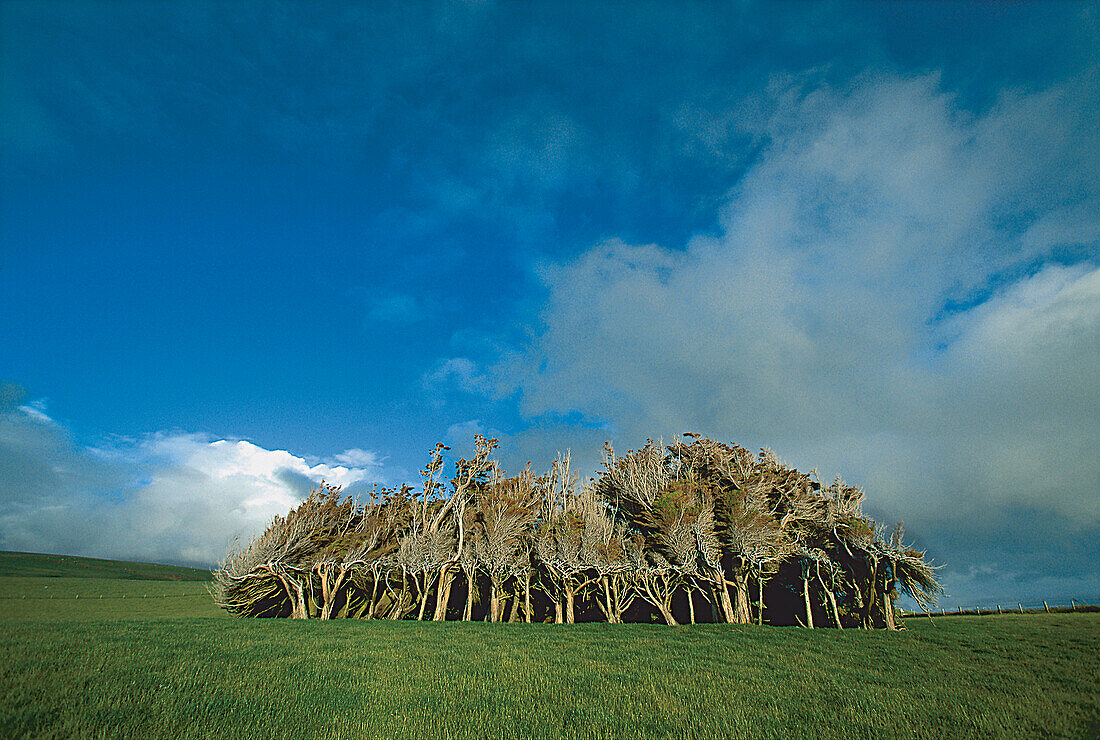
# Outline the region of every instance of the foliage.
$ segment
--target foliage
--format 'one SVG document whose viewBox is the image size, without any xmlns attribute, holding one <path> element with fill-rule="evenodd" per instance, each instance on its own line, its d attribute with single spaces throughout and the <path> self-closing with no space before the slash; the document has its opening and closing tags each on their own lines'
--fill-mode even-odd
<svg viewBox="0 0 1100 740">
<path fill-rule="evenodd" d="M 754 455 L 739 446 L 685 434 L 685 440 L 668 445 L 650 440 L 640 449 L 620 456 L 607 444 L 602 472 L 582 486 L 567 457 L 557 459 L 546 474 L 536 476 L 529 467 L 509 478 L 492 457 L 498 440 L 476 437 L 473 457 L 456 461 L 454 478 L 442 481 L 444 444 L 431 451 L 418 493 L 409 487 L 375 490 L 367 501 L 357 502 L 325 483 L 248 545 L 232 551 L 215 575 L 214 599 L 229 612 L 243 616 L 514 621 L 637 621 L 799 624 L 892 629 L 897 626 L 894 599 L 900 589 L 927 608 L 941 590 L 925 555 L 903 544 L 900 525 L 889 538 L 862 511 L 863 491 L 838 479 L 827 485 L 782 463 L 769 449 Z"/>
</svg>

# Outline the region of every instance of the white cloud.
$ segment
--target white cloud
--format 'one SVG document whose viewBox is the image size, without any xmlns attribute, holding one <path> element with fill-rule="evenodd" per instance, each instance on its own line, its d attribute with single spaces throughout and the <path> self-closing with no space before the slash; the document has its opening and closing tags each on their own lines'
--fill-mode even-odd
<svg viewBox="0 0 1100 740">
<path fill-rule="evenodd" d="M 219 440 L 196 434 L 160 432 L 141 440 L 119 440 L 109 446 L 87 447 L 74 443 L 66 429 L 37 409 L 21 407 L 0 413 L 0 462 L 6 473 L 0 478 L 0 548 L 204 565 L 216 564 L 236 537 L 245 540 L 259 533 L 275 514 L 284 514 L 323 480 L 352 492 L 373 482 L 385 483 L 385 472 L 377 454 L 356 448 L 336 455 L 330 463 L 310 463 L 304 458 L 283 450 L 268 450 L 244 440 Z"/>
<path fill-rule="evenodd" d="M 607 241 L 569 262 L 543 268 L 548 299 L 531 343 L 505 356 L 492 373 L 499 392 L 518 391 L 523 411 L 532 417 L 577 413 L 611 422 L 624 444 L 692 429 L 755 446 L 769 444 L 793 463 L 864 483 L 877 510 L 928 529 L 946 518 L 1037 508 L 1093 528 L 1099 523 L 1100 437 L 1100 270 L 1088 259 L 1100 253 L 1100 136 L 1097 132 L 1094 74 L 1046 91 L 1007 94 L 981 115 L 961 109 L 934 74 L 918 78 L 866 77 L 847 89 L 775 90 L 786 101 L 757 135 L 766 145 L 721 212 L 719 235 L 694 237 L 684 250 Z"/>
<path fill-rule="evenodd" d="M 452 388 L 466 393 L 485 394 L 489 392 L 491 387 L 482 367 L 477 362 L 465 357 L 452 357 L 440 360 L 435 367 L 421 378 L 421 382 L 424 387 L 431 390 L 444 391 Z"/>
<path fill-rule="evenodd" d="M 375 452 L 358 448 L 352 448 L 333 456 L 335 461 L 344 465 L 367 469 L 377 469 L 381 470 L 383 463 L 382 458 Z"/>
<path fill-rule="evenodd" d="M 446 437 L 454 443 L 470 444 L 475 435 L 481 435 L 485 434 L 485 430 L 479 418 L 465 421 L 452 424 L 447 428 Z"/>
<path fill-rule="evenodd" d="M 1100 330 L 1100 268 L 1080 265 L 1073 268 L 1050 266 L 1011 285 L 957 319 L 961 331 L 938 366 L 942 380 L 934 407 L 938 416 L 924 421 L 923 435 L 941 440 L 943 463 L 959 486 L 970 481 L 979 504 L 1004 501 L 1057 510 L 1077 521 L 1100 524 L 1100 499 L 1094 489 L 1100 473 L 1096 452 L 1100 447 Z"/>
</svg>

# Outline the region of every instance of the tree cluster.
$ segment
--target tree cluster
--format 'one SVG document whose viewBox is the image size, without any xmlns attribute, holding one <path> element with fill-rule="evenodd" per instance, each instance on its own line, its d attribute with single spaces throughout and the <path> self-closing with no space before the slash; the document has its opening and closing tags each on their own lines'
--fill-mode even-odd
<svg viewBox="0 0 1100 740">
<path fill-rule="evenodd" d="M 443 480 L 445 445 L 433 449 L 418 491 L 409 486 L 374 490 L 368 500 L 357 501 L 324 483 L 284 517 L 277 517 L 259 537 L 230 553 L 215 574 L 214 597 L 220 606 L 237 615 L 257 617 L 466 620 L 573 623 L 577 621 L 766 624 L 897 629 L 895 601 L 900 589 L 926 609 L 942 591 L 924 554 L 903 545 L 901 525 L 889 536 L 862 512 L 863 491 L 838 479 L 827 485 L 783 463 L 768 449 L 756 455 L 741 447 L 689 434 L 670 445 L 654 442 L 620 456 L 607 444 L 600 474 L 581 486 L 567 456 L 557 459 L 546 474 L 536 475 L 529 468 L 508 477 L 493 457 L 497 440 L 476 436 L 473 457 L 457 460 L 454 477 Z"/>
</svg>

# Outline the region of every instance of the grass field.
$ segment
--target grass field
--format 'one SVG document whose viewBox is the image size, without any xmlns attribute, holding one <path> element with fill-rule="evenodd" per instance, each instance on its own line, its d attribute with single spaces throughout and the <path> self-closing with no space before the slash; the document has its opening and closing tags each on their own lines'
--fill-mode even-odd
<svg viewBox="0 0 1100 740">
<path fill-rule="evenodd" d="M 0 619 L 20 619 L 44 621 L 64 621 L 106 619 L 143 619 L 201 617 L 226 618 L 226 613 L 215 607 L 206 588 L 212 575 L 207 571 L 176 566 L 25 553 L 0 552 Z"/>
<path fill-rule="evenodd" d="M 178 566 L 97 559 L 72 556 L 0 551 L 0 576 L 31 577 L 73 577 L 164 581 L 209 581 L 211 577 L 210 571 Z"/>
<path fill-rule="evenodd" d="M 221 619 L 202 593 L 140 597 L 150 581 L 83 579 L 87 595 L 102 587 L 104 599 L 4 599 L 0 621 L 0 737 L 361 737 L 674 738 L 1093 737 L 1100 731 L 1100 614 L 1017 615 L 906 620 L 909 630 L 899 633 L 716 626 L 680 627 L 591 624 L 573 626 L 398 622 L 253 620 Z M 76 584 L 76 578 L 5 577 L 0 582 L 6 595 L 21 581 L 28 597 L 44 582 Z M 43 604 L 27 612 L 6 606 L 32 601 Z M 202 584 L 163 583 L 156 586 L 202 588 Z M 80 612 L 93 605 L 101 610 L 91 619 Z M 143 610 L 150 603 L 160 604 L 160 616 Z"/>
</svg>

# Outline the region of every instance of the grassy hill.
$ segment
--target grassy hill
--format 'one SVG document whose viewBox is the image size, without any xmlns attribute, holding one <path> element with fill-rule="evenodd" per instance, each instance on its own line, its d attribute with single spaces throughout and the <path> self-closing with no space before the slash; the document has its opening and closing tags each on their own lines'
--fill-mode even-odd
<svg viewBox="0 0 1100 740">
<path fill-rule="evenodd" d="M 226 614 L 215 607 L 206 588 L 211 579 L 210 571 L 177 566 L 32 553 L 0 552 L 0 620 L 81 621 L 104 619 L 144 619 L 198 617 L 222 617 Z"/>
<path fill-rule="evenodd" d="M 92 578 L 167 581 L 211 581 L 211 571 L 179 566 L 110 560 L 60 555 L 0 551 L 0 576 L 13 577 L 47 577 Z"/>
<path fill-rule="evenodd" d="M 161 581 L 114 577 L 16 576 L 0 571 L 0 737 L 255 737 L 654 738 L 785 738 L 1100 737 L 1100 613 L 907 619 L 905 632 L 728 626 L 568 625 L 230 619 L 214 607 L 202 581 Z M 163 566 L 123 563 L 97 572 L 158 572 Z"/>
</svg>

